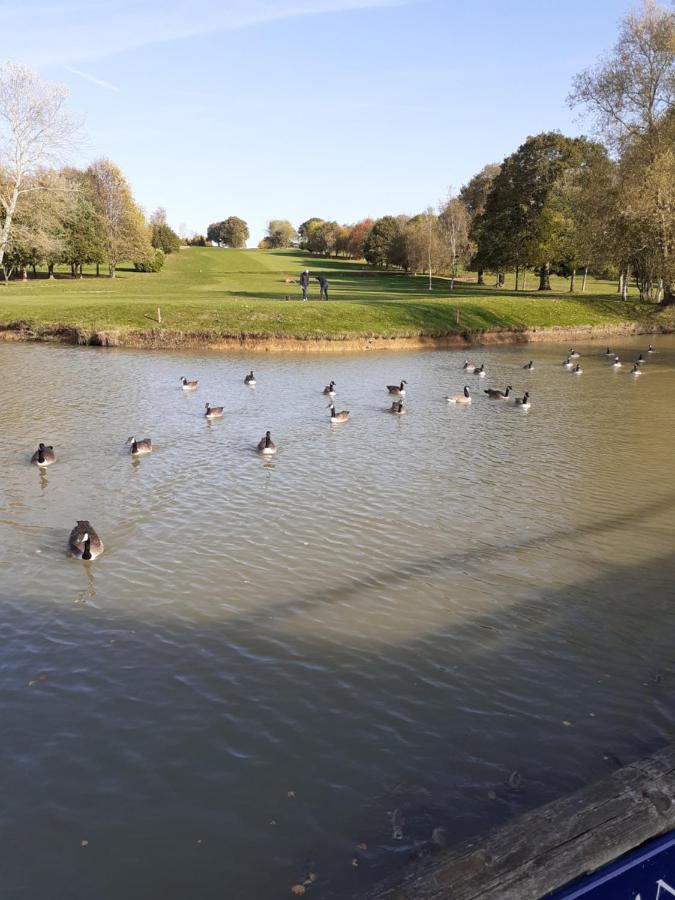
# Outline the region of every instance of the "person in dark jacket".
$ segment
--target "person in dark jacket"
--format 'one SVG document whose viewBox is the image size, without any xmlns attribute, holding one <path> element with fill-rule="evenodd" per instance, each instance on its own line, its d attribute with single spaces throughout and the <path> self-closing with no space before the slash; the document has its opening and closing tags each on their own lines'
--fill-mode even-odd
<svg viewBox="0 0 675 900">
<path fill-rule="evenodd" d="M 326 277 L 322 275 L 317 276 L 317 280 L 320 286 L 320 299 L 328 301 L 328 281 Z"/>
<path fill-rule="evenodd" d="M 308 269 L 305 269 L 301 275 L 299 281 L 302 293 L 302 300 L 305 301 L 309 298 L 307 297 L 310 278 Z"/>
</svg>

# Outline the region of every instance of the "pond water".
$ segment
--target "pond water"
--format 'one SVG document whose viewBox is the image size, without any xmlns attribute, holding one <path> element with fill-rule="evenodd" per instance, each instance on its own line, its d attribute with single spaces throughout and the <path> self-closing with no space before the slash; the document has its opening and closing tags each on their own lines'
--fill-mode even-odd
<svg viewBox="0 0 675 900">
<path fill-rule="evenodd" d="M 6 898 L 129 900 L 242 897 L 275 900 L 306 879 L 308 898 L 345 898 L 423 849 L 437 825 L 455 842 L 592 780 L 669 740 L 675 727 L 675 338 L 659 337 L 639 379 L 610 368 L 599 343 L 579 345 L 584 374 L 575 378 L 560 366 L 566 346 L 547 344 L 474 351 L 489 373 L 484 380 L 461 373 L 466 351 L 317 356 L 166 353 L 0 344 L 0 543 L 1 835 L 0 883 Z M 102 557 L 89 565 L 67 557 L 67 535 L 77 519 L 90 519 L 107 546 Z M 533 396 L 529 413 L 485 397 L 482 390 L 508 384 Z M 352 411 L 349 423 L 331 427 L 321 389 L 331 378 L 337 382 L 337 408 Z M 407 379 L 408 416 L 391 416 L 385 385 Z M 27 461 L 40 440 L 55 446 L 58 464 L 41 472 Z M 153 439 L 153 455 L 134 463 L 124 442 L 130 434 Z M 467 384 L 477 392 L 469 408 L 452 407 L 444 398 Z M 270 462 L 253 452 L 268 427 L 280 450 Z M 650 342 L 643 337 L 614 343 L 626 363 Z M 205 402 L 226 407 L 224 417 L 209 424 L 203 416 Z M 181 375 L 201 382 L 194 395 L 179 390 Z M 242 383 L 251 366 L 258 377 L 255 390 Z"/>
</svg>

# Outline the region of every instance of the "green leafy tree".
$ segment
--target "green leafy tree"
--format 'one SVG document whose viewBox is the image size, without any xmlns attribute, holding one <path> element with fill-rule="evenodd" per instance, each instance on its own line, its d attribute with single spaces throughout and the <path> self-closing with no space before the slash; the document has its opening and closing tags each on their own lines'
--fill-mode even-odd
<svg viewBox="0 0 675 900">
<path fill-rule="evenodd" d="M 486 165 L 459 190 L 459 198 L 465 206 L 468 216 L 468 236 L 472 243 L 470 251 L 474 255 L 480 240 L 480 233 L 481 217 L 485 209 L 488 197 L 493 187 L 495 179 L 500 172 L 501 166 L 495 163 Z M 477 268 L 477 284 L 484 284 L 484 272 L 483 268 Z"/>
<path fill-rule="evenodd" d="M 78 170 L 70 169 L 64 173 L 69 189 L 67 196 L 69 201 L 64 219 L 64 236 L 62 252 L 59 259 L 53 257 L 47 259 L 50 277 L 53 277 L 54 262 L 63 261 L 82 276 L 82 268 L 84 264 L 104 262 L 105 256 L 105 240 L 102 221 L 97 211 L 91 180 Z"/>
<path fill-rule="evenodd" d="M 266 239 L 270 248 L 284 248 L 292 246 L 298 239 L 298 234 L 292 224 L 286 220 L 271 220 L 268 224 Z"/>
<path fill-rule="evenodd" d="M 380 218 L 375 222 L 364 244 L 364 256 L 369 264 L 382 268 L 387 268 L 391 265 L 400 264 L 401 250 L 402 225 L 396 217 L 389 215 Z"/>
<path fill-rule="evenodd" d="M 480 268 L 488 268 L 498 271 L 514 267 L 517 279 L 520 268 L 534 266 L 539 268 L 539 291 L 551 290 L 550 277 L 552 263 L 563 256 L 570 226 L 558 197 L 559 186 L 568 173 L 580 168 L 591 144 L 584 139 L 570 139 L 557 132 L 549 132 L 530 138 L 505 160 L 489 194 L 475 231 L 479 239 L 475 263 Z"/>
<path fill-rule="evenodd" d="M 318 217 L 312 217 L 301 224 L 298 229 L 300 248 L 312 252 L 317 252 L 313 247 L 313 240 L 315 232 L 320 226 L 324 224 L 325 220 Z"/>
<path fill-rule="evenodd" d="M 249 231 L 247 223 L 241 218 L 235 216 L 231 216 L 222 221 L 210 224 L 207 230 L 207 240 L 218 244 L 218 246 L 224 246 L 239 249 L 244 248 L 249 237 Z"/>
<path fill-rule="evenodd" d="M 230 216 L 222 223 L 224 227 L 222 232 L 223 236 L 223 242 L 226 246 L 237 249 L 244 248 L 249 237 L 249 229 L 247 223 L 242 219 L 236 216 Z"/>
<path fill-rule="evenodd" d="M 179 236 L 165 223 L 153 223 L 151 226 L 151 243 L 154 248 L 162 250 L 167 255 L 180 250 L 181 242 Z"/>
</svg>

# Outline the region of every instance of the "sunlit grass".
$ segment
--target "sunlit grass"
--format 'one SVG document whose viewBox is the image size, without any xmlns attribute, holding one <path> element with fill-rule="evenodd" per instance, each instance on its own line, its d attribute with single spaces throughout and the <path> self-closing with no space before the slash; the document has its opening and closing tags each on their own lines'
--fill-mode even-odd
<svg viewBox="0 0 675 900">
<path fill-rule="evenodd" d="M 168 257 L 164 270 L 156 275 L 121 269 L 115 279 L 96 278 L 90 270 L 82 281 L 62 275 L 51 281 L 43 277 L 0 287 L 0 325 L 21 321 L 33 328 L 62 325 L 86 331 L 145 329 L 156 327 L 157 306 L 161 308 L 163 330 L 182 332 L 210 332 L 218 336 L 252 335 L 289 337 L 412 336 L 438 336 L 467 331 L 589 325 L 614 325 L 636 321 L 673 323 L 673 314 L 634 298 L 621 302 L 614 283 L 589 279 L 586 294 L 569 295 L 567 281 L 553 277 L 554 292 L 542 294 L 493 287 L 459 281 L 451 293 L 448 280 L 435 278 L 433 291 L 428 290 L 428 277 L 371 270 L 365 263 L 309 257 L 298 251 L 221 250 L 213 248 L 190 248 Z M 330 303 L 318 302 L 318 284 L 312 278 L 309 303 L 299 302 L 299 286 L 286 283 L 287 276 L 296 279 L 305 266 L 314 274 L 324 273 L 330 282 Z M 530 277 L 533 289 L 537 279 Z"/>
</svg>

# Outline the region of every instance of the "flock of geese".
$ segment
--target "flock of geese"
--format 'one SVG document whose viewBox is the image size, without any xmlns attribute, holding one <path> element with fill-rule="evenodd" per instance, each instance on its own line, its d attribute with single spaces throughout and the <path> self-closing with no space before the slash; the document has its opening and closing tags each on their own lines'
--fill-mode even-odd
<svg viewBox="0 0 675 900">
<path fill-rule="evenodd" d="M 71 531 L 68 543 L 70 554 L 77 558 L 88 561 L 100 556 L 104 549 L 104 544 L 89 521 L 80 519 Z M 529 410 L 531 406 L 530 392 L 526 390 L 522 397 L 511 397 L 512 388 L 509 384 L 504 390 L 488 388 L 483 391 L 489 400 L 502 401 L 512 401 L 514 406 L 522 410 Z M 387 392 L 395 398 L 387 411 L 399 417 L 407 413 L 404 401 L 407 382 L 403 380 L 397 385 L 386 385 Z M 323 389 L 322 394 L 329 398 L 330 424 L 342 424 L 349 420 L 350 414 L 348 410 L 337 411 L 333 400 L 336 395 L 336 382 L 332 380 Z M 57 459 L 53 446 L 41 443 L 31 457 L 31 463 L 42 469 L 55 463 Z M 152 442 L 150 438 L 138 440 L 134 435 L 127 439 L 131 456 L 136 458 L 152 453 Z M 277 448 L 271 437 L 271 433 L 268 429 L 256 446 L 257 452 L 266 457 L 276 455 Z M 581 355 L 572 347 L 568 351 L 562 366 L 576 375 L 581 375 L 583 370 L 577 361 Z M 486 376 L 485 364 L 478 365 L 468 360 L 461 367 L 464 374 L 481 378 Z M 469 387 L 465 386 L 462 393 L 445 397 L 450 404 L 467 405 L 473 403 Z M 224 408 L 212 406 L 207 402 L 205 406 L 205 419 L 210 420 L 223 417 Z M 198 390 L 199 382 L 182 376 L 180 380 L 182 391 L 191 392 Z M 619 368 L 623 365 L 619 356 L 608 346 L 605 355 L 614 369 Z M 642 352 L 634 362 L 629 374 L 635 377 L 640 375 L 644 357 Z M 253 370 L 244 377 L 244 384 L 254 388 L 257 382 Z M 521 367 L 528 372 L 534 372 L 534 361 L 530 361 Z M 651 343 L 646 352 L 650 355 L 656 352 Z"/>
</svg>

